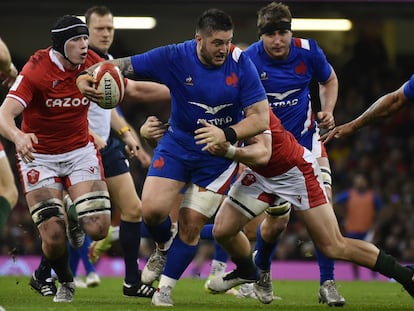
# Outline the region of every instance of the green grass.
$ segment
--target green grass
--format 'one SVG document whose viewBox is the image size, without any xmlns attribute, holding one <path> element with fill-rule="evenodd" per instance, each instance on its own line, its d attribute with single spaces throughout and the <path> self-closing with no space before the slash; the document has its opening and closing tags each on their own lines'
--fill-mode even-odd
<svg viewBox="0 0 414 311">
<path fill-rule="evenodd" d="M 29 311 L 75 310 L 112 311 L 153 310 L 157 308 L 150 305 L 150 300 L 141 298 L 127 298 L 122 295 L 122 278 L 103 278 L 100 286 L 96 288 L 84 289 L 78 289 L 73 303 L 54 303 L 51 297 L 43 297 L 32 291 L 28 285 L 29 277 L 25 276 L 9 276 L 0 278 L 0 305 L 8 311 L 20 310 Z M 256 300 L 250 299 L 241 299 L 228 295 L 213 295 L 205 293 L 203 288 L 204 280 L 190 279 L 183 279 L 178 282 L 173 292 L 174 310 L 199 311 L 206 310 L 210 311 L 279 310 L 324 310 L 329 306 L 319 304 L 317 299 L 318 281 L 273 281 L 275 294 L 282 296 L 282 300 L 275 300 L 271 305 L 263 305 Z M 414 301 L 406 292 L 402 291 L 401 285 L 394 283 L 371 281 L 373 282 L 337 282 L 341 293 L 346 299 L 346 305 L 343 309 L 347 311 L 354 310 L 414 310 Z"/>
</svg>

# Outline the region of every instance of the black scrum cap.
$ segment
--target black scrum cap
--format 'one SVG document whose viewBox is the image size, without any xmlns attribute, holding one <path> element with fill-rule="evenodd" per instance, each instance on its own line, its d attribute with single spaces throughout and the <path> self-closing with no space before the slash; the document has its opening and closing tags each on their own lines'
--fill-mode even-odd
<svg viewBox="0 0 414 311">
<path fill-rule="evenodd" d="M 66 50 L 66 45 L 69 40 L 82 36 L 89 36 L 89 32 L 86 24 L 81 20 L 75 16 L 69 15 L 64 15 L 57 20 L 55 24 L 51 30 L 52 43 L 53 49 L 59 52 L 67 59 Z"/>
</svg>

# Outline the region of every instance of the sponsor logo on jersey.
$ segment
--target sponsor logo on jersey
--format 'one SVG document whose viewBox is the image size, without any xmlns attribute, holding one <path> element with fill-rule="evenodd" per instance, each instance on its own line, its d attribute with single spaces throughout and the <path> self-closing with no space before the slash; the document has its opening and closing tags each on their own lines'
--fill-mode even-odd
<svg viewBox="0 0 414 311">
<path fill-rule="evenodd" d="M 214 115 L 221 111 L 222 110 L 233 105 L 234 104 L 224 104 L 213 107 L 207 105 L 202 103 L 192 102 L 188 102 L 191 104 L 199 107 L 203 109 L 204 109 L 205 113 L 208 114 Z M 221 117 L 208 119 L 198 119 L 196 124 L 200 124 L 202 120 L 203 120 L 213 125 L 220 127 L 233 122 L 233 118 L 230 116 L 224 116 L 226 117 Z"/>
<path fill-rule="evenodd" d="M 204 109 L 206 114 L 210 114 L 214 115 L 223 109 L 227 107 L 232 106 L 232 104 L 224 104 L 213 107 L 207 105 L 202 103 L 193 102 L 189 102 L 190 104 L 195 105 Z"/>
<path fill-rule="evenodd" d="M 294 106 L 298 104 L 299 100 L 300 99 L 296 98 L 285 100 L 285 98 L 294 93 L 300 90 L 300 88 L 298 89 L 288 90 L 288 91 L 281 93 L 265 93 L 268 97 L 269 105 L 271 108 L 281 108 L 285 107 Z"/>
<path fill-rule="evenodd" d="M 69 97 L 65 98 L 50 98 L 45 101 L 45 106 L 49 108 L 53 108 L 58 107 L 58 108 L 71 107 L 88 106 L 90 102 L 86 97 L 78 98 L 74 98 Z"/>
<path fill-rule="evenodd" d="M 226 117 L 221 118 L 205 119 L 199 119 L 197 120 L 197 124 L 201 124 L 201 121 L 205 121 L 209 123 L 210 124 L 214 125 L 218 127 L 221 127 L 228 124 L 232 123 L 233 119 L 232 117 L 228 116 Z"/>
<path fill-rule="evenodd" d="M 297 89 L 289 90 L 285 92 L 281 93 L 266 93 L 267 96 L 271 96 L 275 98 L 274 99 L 278 100 L 282 100 L 288 96 L 300 90 L 300 88 Z"/>
</svg>

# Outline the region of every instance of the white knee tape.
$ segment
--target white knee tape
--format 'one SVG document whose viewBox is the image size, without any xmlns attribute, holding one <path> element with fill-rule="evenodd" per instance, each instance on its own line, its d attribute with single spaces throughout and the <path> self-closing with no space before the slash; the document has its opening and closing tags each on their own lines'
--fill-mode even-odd
<svg viewBox="0 0 414 311">
<path fill-rule="evenodd" d="M 109 197 L 109 193 L 106 191 L 94 191 L 96 192 L 91 192 L 81 196 L 77 198 L 74 202 L 79 219 L 80 218 L 87 216 L 91 214 L 111 214 L 111 206 Z"/>
<path fill-rule="evenodd" d="M 56 198 L 52 198 L 47 200 L 40 202 L 34 205 L 29 208 L 32 218 L 35 224 L 39 227 L 41 223 L 53 217 L 58 217 L 64 220 L 63 202 Z"/>
<path fill-rule="evenodd" d="M 253 197 L 240 191 L 230 189 L 228 196 L 227 202 L 228 202 L 236 208 L 243 214 L 250 219 L 251 219 L 261 214 L 265 210 L 269 207 L 269 204 Z"/>
<path fill-rule="evenodd" d="M 186 191 L 182 202 L 181 207 L 185 207 L 190 208 L 204 215 L 209 218 L 213 216 L 217 210 L 221 203 L 224 195 L 219 194 L 198 186 L 193 184 L 191 184 Z"/>
<path fill-rule="evenodd" d="M 331 171 L 329 167 L 320 167 L 321 172 L 321 176 L 325 187 L 331 187 L 332 185 L 332 180 Z"/>
<path fill-rule="evenodd" d="M 273 217 L 278 217 L 288 215 L 291 210 L 291 203 L 286 201 L 286 202 L 283 203 L 276 206 L 271 206 L 266 209 L 265 212 L 268 216 Z"/>
</svg>

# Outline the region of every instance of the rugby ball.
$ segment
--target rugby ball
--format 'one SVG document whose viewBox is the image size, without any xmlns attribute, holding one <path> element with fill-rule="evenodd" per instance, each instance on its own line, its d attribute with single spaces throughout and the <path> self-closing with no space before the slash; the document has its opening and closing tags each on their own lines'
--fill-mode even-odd
<svg viewBox="0 0 414 311">
<path fill-rule="evenodd" d="M 95 85 L 95 89 L 103 93 L 103 97 L 101 101 L 97 102 L 99 106 L 105 109 L 111 109 L 115 107 L 122 102 L 124 96 L 125 88 L 124 79 L 122 73 L 118 67 L 111 63 L 103 63 L 96 68 L 93 72 L 93 76 L 96 81 Z"/>
</svg>

